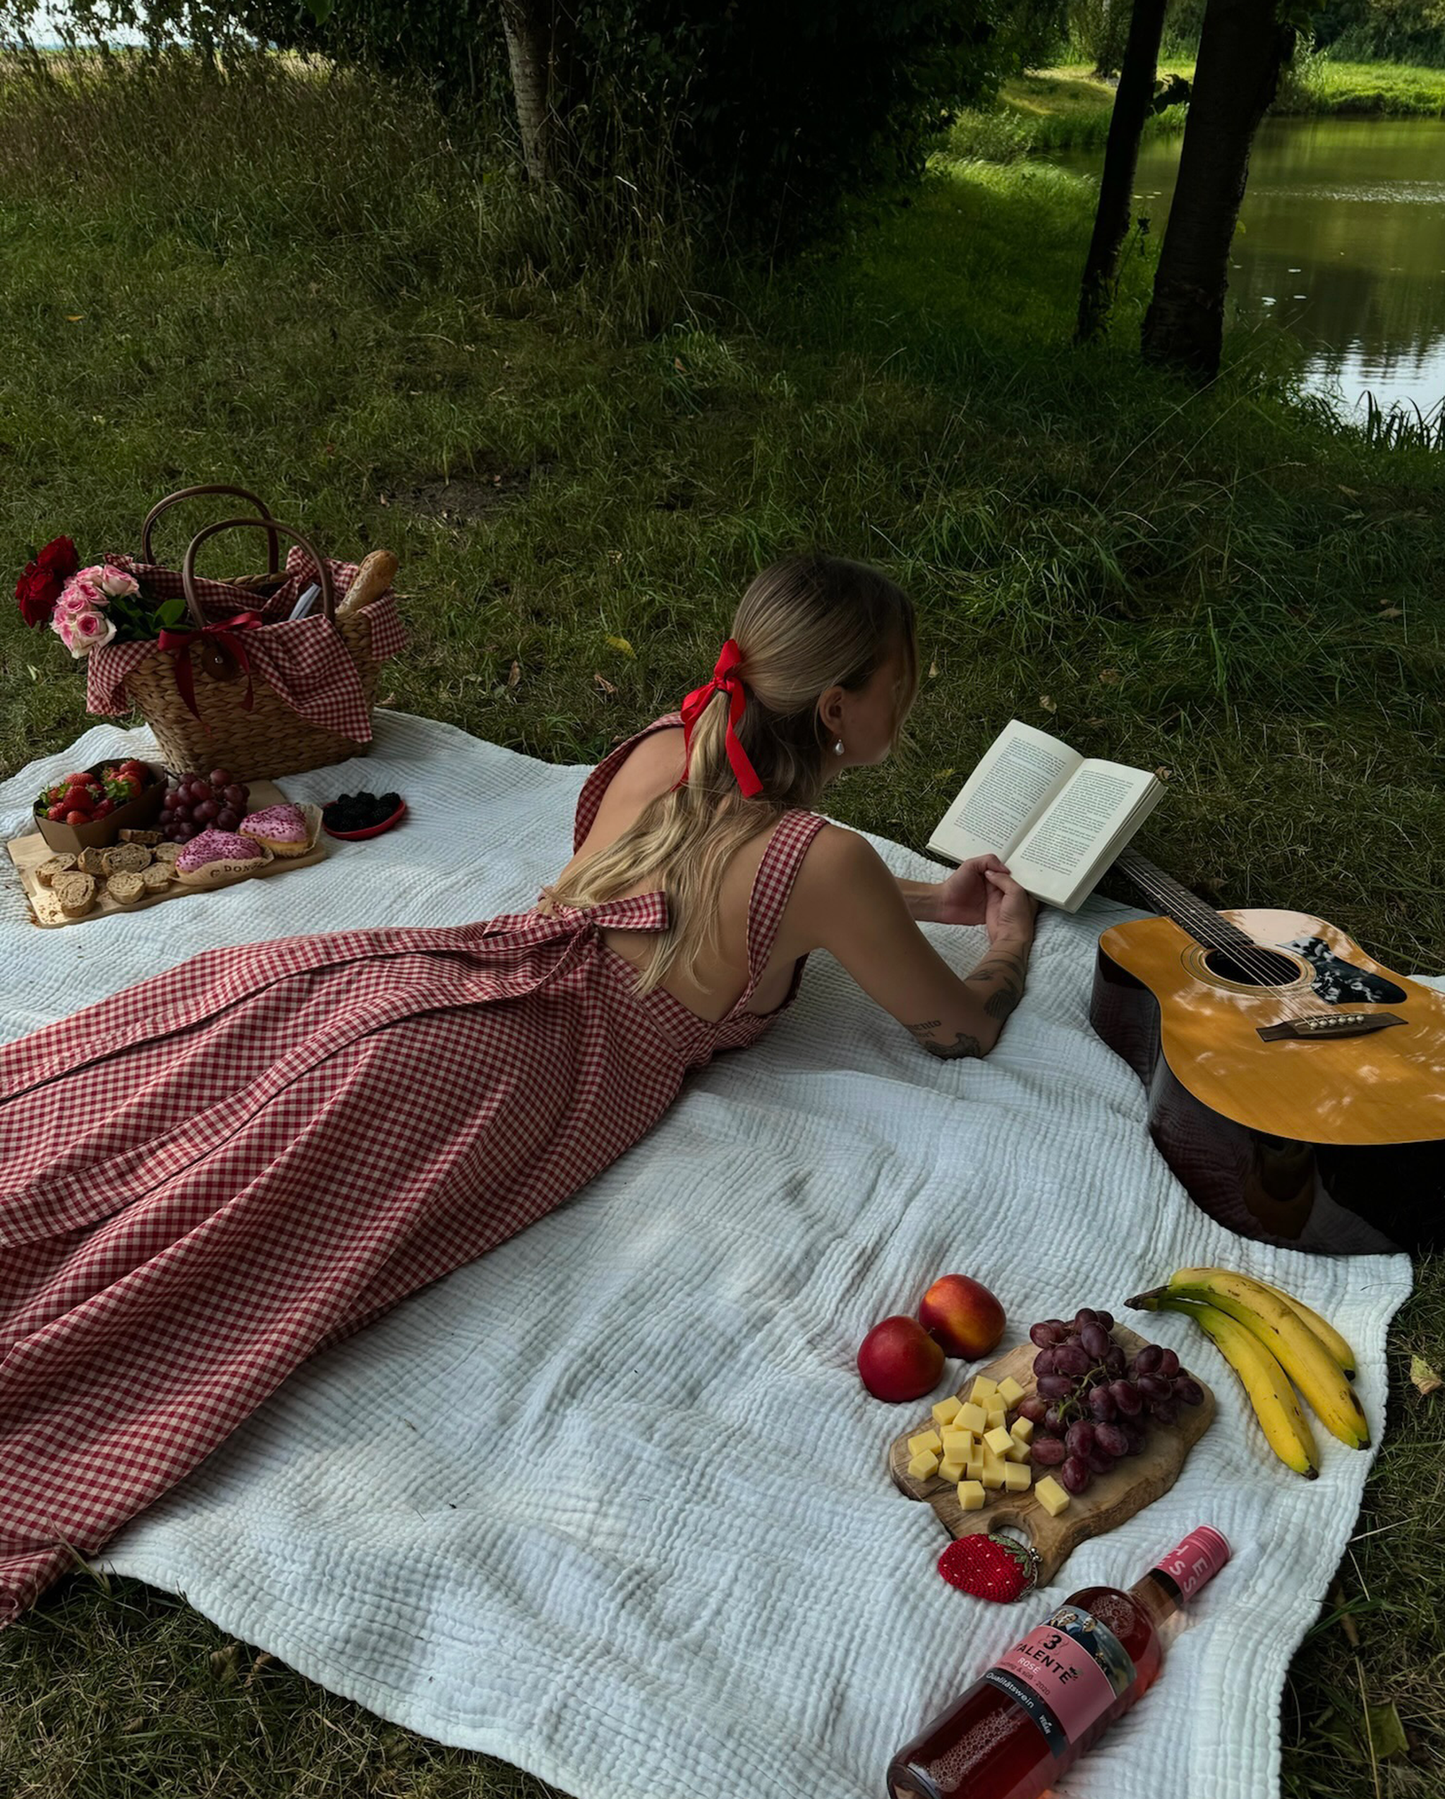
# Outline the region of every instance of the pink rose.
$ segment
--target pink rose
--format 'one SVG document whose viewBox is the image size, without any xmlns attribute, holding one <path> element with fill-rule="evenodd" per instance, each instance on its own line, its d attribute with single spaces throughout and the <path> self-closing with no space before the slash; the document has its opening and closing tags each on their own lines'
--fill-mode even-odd
<svg viewBox="0 0 1445 1799">
<path fill-rule="evenodd" d="M 108 566 L 98 570 L 98 585 L 104 598 L 129 597 L 139 593 L 139 584 L 135 577 L 120 569 Z"/>
<path fill-rule="evenodd" d="M 52 625 L 73 657 L 82 656 L 110 641 L 116 635 L 114 623 L 96 610 L 89 608 L 79 608 L 63 611 L 58 608 Z"/>
<path fill-rule="evenodd" d="M 109 603 L 109 596 L 102 592 L 98 584 L 88 578 L 90 571 L 82 571 L 69 580 L 56 603 L 56 612 L 61 613 L 74 612 L 78 610 L 96 610 Z"/>
</svg>

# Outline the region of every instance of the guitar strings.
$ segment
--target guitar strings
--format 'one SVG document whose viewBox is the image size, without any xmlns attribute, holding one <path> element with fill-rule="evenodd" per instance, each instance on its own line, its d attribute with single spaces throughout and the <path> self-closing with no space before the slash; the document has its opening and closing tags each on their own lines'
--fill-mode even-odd
<svg viewBox="0 0 1445 1799">
<path fill-rule="evenodd" d="M 1257 975 L 1261 991 L 1272 993 L 1286 1016 L 1303 1017 L 1314 1009 L 1312 980 L 1303 987 L 1284 987 L 1271 979 L 1272 967 L 1270 958 L 1285 954 L 1248 937 L 1239 927 L 1205 904 L 1180 884 L 1156 871 L 1133 851 L 1127 851 L 1119 859 L 1125 870 L 1171 916 L 1178 910 L 1193 922 L 1183 927 L 1207 948 L 1232 958 L 1245 972 Z"/>
</svg>

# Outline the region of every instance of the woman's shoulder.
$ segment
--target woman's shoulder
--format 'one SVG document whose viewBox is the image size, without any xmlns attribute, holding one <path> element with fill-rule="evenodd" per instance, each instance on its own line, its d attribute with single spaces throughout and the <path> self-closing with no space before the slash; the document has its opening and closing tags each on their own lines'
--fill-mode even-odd
<svg viewBox="0 0 1445 1799">
<path fill-rule="evenodd" d="M 784 935 L 790 953 L 800 954 L 829 945 L 841 933 L 866 932 L 887 916 L 889 901 L 897 895 L 897 885 L 879 854 L 866 839 L 850 828 L 824 820 L 806 841 L 793 870 L 784 923 Z"/>
<path fill-rule="evenodd" d="M 681 721 L 674 718 L 663 718 L 655 722 L 634 740 L 613 775 L 611 787 L 623 794 L 655 793 L 674 783 L 681 775 L 684 763 L 684 742 Z"/>
</svg>

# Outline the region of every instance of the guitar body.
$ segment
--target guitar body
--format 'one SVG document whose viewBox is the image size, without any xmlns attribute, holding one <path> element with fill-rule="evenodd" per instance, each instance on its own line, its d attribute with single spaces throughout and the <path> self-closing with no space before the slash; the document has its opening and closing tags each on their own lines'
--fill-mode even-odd
<svg viewBox="0 0 1445 1799">
<path fill-rule="evenodd" d="M 1435 1247 L 1445 1238 L 1445 997 L 1383 967 L 1335 927 L 1305 914 L 1274 910 L 1234 910 L 1212 915 L 1268 954 L 1207 946 L 1168 916 L 1128 922 L 1101 936 L 1090 1016 L 1095 1029 L 1135 1070 L 1149 1090 L 1151 1136 L 1201 1209 L 1244 1236 L 1333 1252 Z"/>
</svg>

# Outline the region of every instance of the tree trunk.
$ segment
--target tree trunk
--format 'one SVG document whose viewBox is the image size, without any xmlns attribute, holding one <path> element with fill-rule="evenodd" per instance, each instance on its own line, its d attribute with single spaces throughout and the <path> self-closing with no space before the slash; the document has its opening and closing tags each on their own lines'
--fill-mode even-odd
<svg viewBox="0 0 1445 1799">
<path fill-rule="evenodd" d="M 568 123 L 575 100 L 578 74 L 574 55 L 575 17 L 567 0 L 500 0 L 502 22 L 508 53 L 524 165 L 529 179 L 539 185 L 553 185 L 572 172 Z"/>
<path fill-rule="evenodd" d="M 1128 230 L 1141 133 L 1151 108 L 1167 0 L 1134 0 L 1100 181 L 1096 218 L 1082 282 L 1075 342 L 1083 344 L 1103 334 L 1112 304 L 1121 248 Z"/>
<path fill-rule="evenodd" d="M 1246 184 L 1250 146 L 1258 123 L 1275 95 L 1281 70 L 1294 50 L 1295 30 L 1278 19 L 1276 0 L 1209 0 L 1203 25 L 1181 158 L 1152 300 L 1144 321 L 1142 349 L 1146 361 L 1167 364 L 1212 380 L 1219 368 L 1230 249 Z"/>
</svg>

